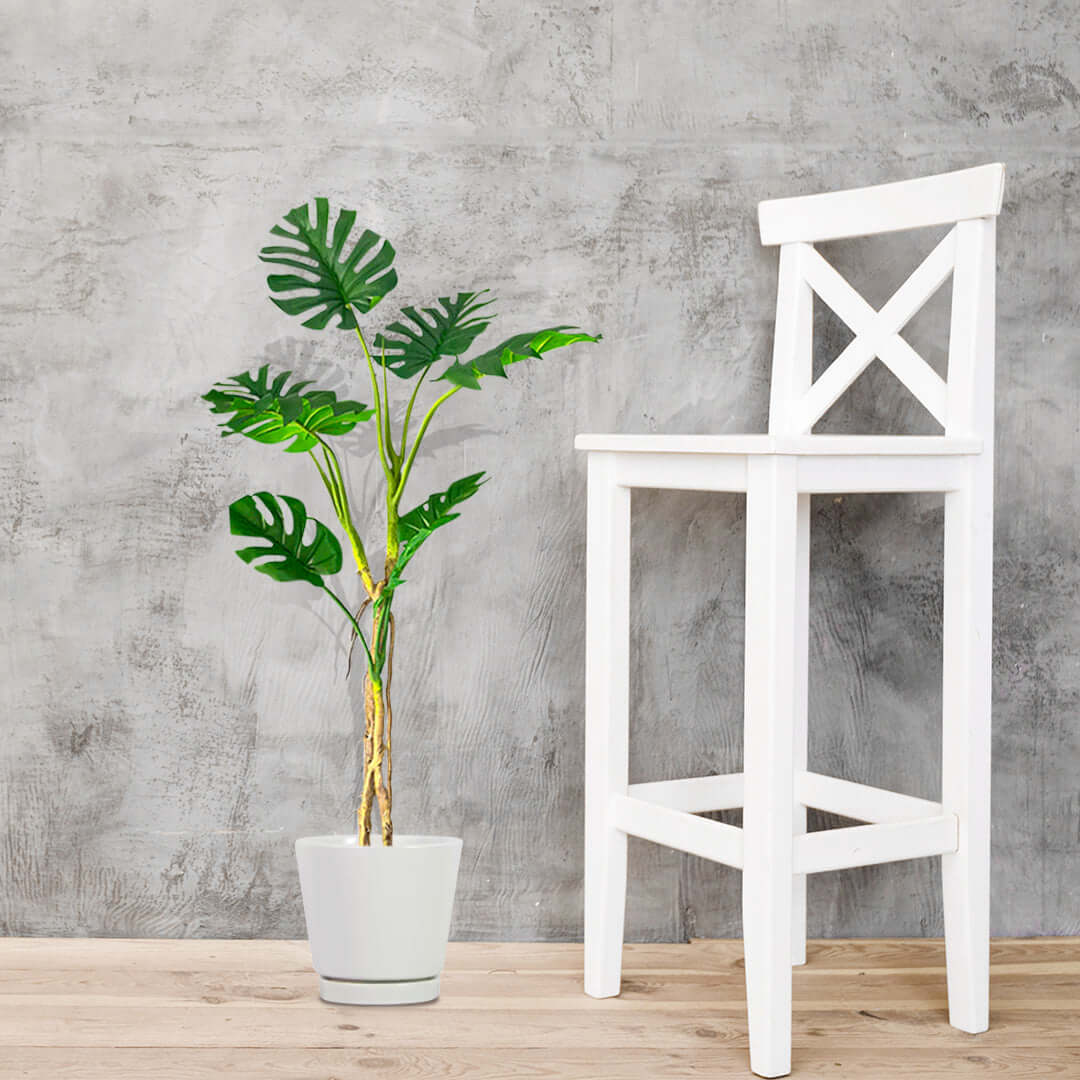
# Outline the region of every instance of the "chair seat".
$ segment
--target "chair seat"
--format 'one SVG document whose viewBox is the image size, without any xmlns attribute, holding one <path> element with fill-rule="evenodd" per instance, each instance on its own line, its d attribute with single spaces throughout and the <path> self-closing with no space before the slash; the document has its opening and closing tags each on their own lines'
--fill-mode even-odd
<svg viewBox="0 0 1080 1080">
<path fill-rule="evenodd" d="M 574 439 L 577 450 L 617 453 L 664 453 L 718 455 L 747 455 L 842 456 L 865 457 L 893 456 L 976 455 L 982 453 L 983 445 L 980 439 L 937 436 L 877 436 L 831 435 L 775 436 L 764 434 L 728 435 L 580 434 Z"/>
</svg>

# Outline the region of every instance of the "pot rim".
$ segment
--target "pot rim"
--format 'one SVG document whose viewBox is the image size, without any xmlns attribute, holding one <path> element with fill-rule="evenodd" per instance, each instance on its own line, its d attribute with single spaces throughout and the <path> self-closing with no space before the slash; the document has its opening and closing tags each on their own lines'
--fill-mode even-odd
<svg viewBox="0 0 1080 1080">
<path fill-rule="evenodd" d="M 367 847 L 360 847 L 356 833 L 350 834 L 330 834 L 300 837 L 295 840 L 296 849 L 326 849 L 364 853 L 369 857 L 378 857 L 375 853 L 384 853 L 389 856 L 396 850 L 405 850 L 414 851 L 428 849 L 462 848 L 462 838 L 441 835 L 407 834 L 395 835 L 393 845 L 387 847 L 383 845 L 377 835 L 373 837 L 373 843 Z"/>
</svg>

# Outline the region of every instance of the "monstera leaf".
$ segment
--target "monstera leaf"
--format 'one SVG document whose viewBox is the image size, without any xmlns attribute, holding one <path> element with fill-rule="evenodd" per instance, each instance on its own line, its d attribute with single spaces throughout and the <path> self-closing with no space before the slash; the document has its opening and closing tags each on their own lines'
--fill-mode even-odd
<svg viewBox="0 0 1080 1080">
<path fill-rule="evenodd" d="M 324 197 L 315 199 L 316 221 L 312 224 L 307 203 L 295 208 L 283 217 L 289 228 L 279 224 L 270 229 L 273 235 L 284 238 L 289 242 L 261 248 L 260 259 L 265 262 L 303 272 L 269 275 L 266 282 L 273 293 L 294 293 L 298 295 L 270 299 L 290 316 L 315 311 L 302 325 L 315 329 L 324 329 L 336 315 L 340 329 L 353 330 L 357 325 L 353 312 L 367 313 L 397 284 L 397 274 L 391 267 L 395 254 L 393 246 L 371 230 L 364 230 L 356 243 L 348 246 L 357 214 L 351 210 L 340 210 L 331 237 L 329 230 L 329 203 Z M 373 252 L 367 262 L 362 261 Z"/>
<path fill-rule="evenodd" d="M 238 498 L 229 508 L 230 530 L 233 535 L 257 538 L 264 544 L 240 549 L 235 553 L 258 571 L 280 582 L 303 581 L 320 588 L 325 588 L 324 576 L 338 573 L 342 566 L 342 552 L 338 540 L 326 525 L 309 516 L 302 502 L 294 497 L 280 496 L 291 514 L 291 528 L 287 523 L 279 499 L 266 491 Z M 304 537 L 309 521 L 314 527 L 314 537 L 305 544 Z M 266 561 L 255 564 L 260 558 Z"/>
<path fill-rule="evenodd" d="M 494 314 L 476 314 L 494 301 L 478 299 L 488 290 L 477 292 L 461 292 L 454 300 L 444 296 L 437 301 L 441 307 L 425 307 L 422 314 L 412 307 L 402 308 L 402 314 L 412 325 L 399 321 L 392 322 L 383 334 L 378 334 L 373 341 L 379 360 L 391 371 L 403 378 L 409 378 L 427 369 L 442 356 L 459 356 L 466 352 L 478 335 L 488 326 Z"/>
<path fill-rule="evenodd" d="M 433 494 L 421 504 L 399 518 L 399 537 L 401 544 L 397 562 L 388 579 L 386 589 L 391 590 L 403 583 L 402 572 L 417 550 L 435 530 L 457 519 L 460 515 L 452 509 L 473 496 L 484 482 L 484 472 L 480 472 L 455 481 L 446 491 Z"/>
<path fill-rule="evenodd" d="M 515 335 L 494 348 L 473 358 L 455 362 L 444 371 L 440 378 L 459 386 L 471 389 L 480 389 L 479 378 L 486 375 L 506 377 L 504 367 L 521 360 L 538 357 L 547 351 L 580 342 L 598 342 L 602 335 L 590 335 L 570 326 L 559 326 L 535 332 Z"/>
<path fill-rule="evenodd" d="M 316 446 L 321 436 L 345 434 L 373 415 L 373 410 L 358 402 L 338 399 L 334 392 L 322 390 L 305 391 L 312 381 L 300 380 L 287 386 L 292 371 L 283 371 L 271 379 L 268 364 L 254 374 L 242 373 L 215 385 L 204 397 L 215 414 L 233 413 L 233 417 L 223 423 L 223 436 L 240 433 L 259 442 L 271 444 L 289 442 L 286 452 L 304 452 Z"/>
</svg>

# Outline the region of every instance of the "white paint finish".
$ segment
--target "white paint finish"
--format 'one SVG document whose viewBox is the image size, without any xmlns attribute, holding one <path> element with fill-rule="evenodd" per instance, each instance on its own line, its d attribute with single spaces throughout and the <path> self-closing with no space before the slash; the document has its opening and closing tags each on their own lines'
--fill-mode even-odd
<svg viewBox="0 0 1080 1080">
<path fill-rule="evenodd" d="M 810 435 L 792 436 L 780 434 L 714 435 L 580 434 L 575 438 L 575 449 L 620 454 L 740 455 L 849 456 L 943 456 L 977 454 L 983 449 L 982 439 L 969 437 L 883 435 Z M 627 468 L 627 462 L 619 461 L 619 468 Z"/>
<path fill-rule="evenodd" d="M 796 486 L 796 462 L 788 457 L 755 458 L 750 465 L 746 518 L 746 650 L 744 684 L 744 759 L 745 791 L 743 825 L 745 852 L 743 875 L 743 924 L 751 1069 L 762 1076 L 781 1076 L 790 1071 L 793 890 L 793 787 L 796 692 L 795 683 L 796 563 L 799 497 Z"/>
<path fill-rule="evenodd" d="M 769 436 L 579 436 L 577 442 L 621 484 L 723 490 L 724 482 L 746 492 L 746 618 L 743 861 L 743 913 L 751 1066 L 761 1076 L 785 1075 L 791 1064 L 791 964 L 805 961 L 805 874 L 935 855 L 943 855 L 951 1021 L 965 1030 L 981 1031 L 986 1018 L 989 924 L 989 723 L 993 393 L 993 220 L 959 222 L 877 313 L 814 251 L 800 241 L 782 250 Z M 807 772 L 807 670 L 810 492 L 849 491 L 946 491 L 943 803 L 939 804 Z M 941 438 L 880 436 L 836 441 L 806 433 L 874 356 L 880 356 L 947 430 Z M 619 827 L 660 843 L 728 863 L 737 830 L 694 817 L 687 809 L 708 807 L 716 777 L 639 786 L 670 806 L 613 793 Z M 947 386 L 898 334 L 909 319 L 955 270 L 950 379 Z M 813 386 L 809 364 L 813 300 L 805 285 L 817 292 L 854 330 L 857 337 Z M 873 824 L 807 834 L 806 804 L 870 820 Z M 871 199 L 880 217 L 891 199 L 903 219 L 914 189 L 901 184 Z M 944 186 L 918 189 L 949 201 L 953 180 Z"/>
<path fill-rule="evenodd" d="M 798 872 L 807 874 L 859 867 L 955 852 L 957 848 L 957 820 L 955 815 L 947 814 L 928 818 L 884 824 L 870 824 L 819 831 L 798 837 L 795 844 L 794 864 Z"/>
<path fill-rule="evenodd" d="M 326 1000 L 348 1003 L 400 1004 L 437 997 L 452 915 L 462 840 L 450 837 L 399 835 L 392 846 L 359 847 L 355 835 L 306 837 L 297 840 L 295 846 L 313 966 L 319 975 Z"/>
<path fill-rule="evenodd" d="M 612 803 L 613 819 L 619 829 L 628 834 L 662 845 L 706 858 L 738 869 L 744 866 L 744 834 L 742 829 L 629 796 L 614 796 Z"/>
<path fill-rule="evenodd" d="M 775 445 L 784 445 L 787 438 L 806 436 L 810 427 L 800 424 L 792 403 L 801 402 L 813 383 L 813 329 L 814 293 L 806 276 L 807 263 L 815 256 L 814 248 L 805 244 L 786 244 L 780 249 L 774 328 L 769 414 L 769 434 L 777 440 Z M 797 441 L 792 444 L 797 447 L 803 444 Z"/>
<path fill-rule="evenodd" d="M 985 444 L 984 465 L 992 463 L 995 395 L 996 222 L 992 219 L 959 223 L 957 227 L 956 262 L 953 284 L 948 362 L 949 374 L 949 393 L 947 435 L 954 438 L 976 437 Z"/>
<path fill-rule="evenodd" d="M 658 489 L 738 492 L 746 489 L 746 455 L 739 453 L 726 453 L 709 455 L 647 453 L 617 456 L 616 481 L 626 487 L 653 488 Z"/>
<path fill-rule="evenodd" d="M 771 200 L 760 203 L 758 208 L 761 242 L 767 245 L 800 242 L 809 243 L 953 223 L 961 220 L 996 216 L 1001 210 L 1004 181 L 1004 165 L 989 164 L 944 174 L 843 191 Z"/>
<path fill-rule="evenodd" d="M 856 820 L 875 823 L 901 822 L 912 819 L 940 816 L 943 812 L 942 804 L 814 772 L 796 770 L 794 782 L 796 799 L 804 805 Z"/>
<path fill-rule="evenodd" d="M 742 773 L 630 784 L 628 793 L 631 797 L 672 809 L 692 813 L 708 812 L 742 807 L 743 803 L 744 778 Z"/>
<path fill-rule="evenodd" d="M 815 493 L 904 492 L 937 492 L 954 490 L 963 482 L 965 458 L 952 455 L 933 456 L 929 455 L 911 456 L 868 454 L 854 454 L 848 457 L 810 456 L 799 458 L 798 483 L 800 492 Z"/>
<path fill-rule="evenodd" d="M 899 334 L 948 278 L 953 269 L 955 249 L 954 230 L 938 244 L 879 311 L 875 311 L 817 251 L 800 244 L 805 251 L 801 266 L 811 288 L 851 329 L 855 337 L 802 397 L 779 403 L 780 407 L 792 410 L 792 429 L 797 432 L 808 432 L 875 357 L 879 357 L 943 427 L 945 423 L 947 393 L 945 382 Z"/>
<path fill-rule="evenodd" d="M 992 628 L 994 473 L 995 221 L 964 222 L 958 236 L 959 261 L 954 291 L 949 363 L 956 381 L 955 398 L 950 400 L 950 431 L 975 432 L 985 441 L 985 452 L 969 461 L 967 483 L 945 497 L 944 539 L 942 800 L 944 811 L 957 814 L 960 824 L 958 851 L 942 859 L 942 873 L 950 1019 L 951 1024 L 970 1033 L 984 1031 L 989 1023 L 989 964 Z"/>
<path fill-rule="evenodd" d="M 793 750 L 792 762 L 795 775 L 807 769 L 809 730 L 809 618 L 811 502 L 809 494 L 800 493 L 797 502 L 797 530 L 795 552 L 794 637 L 794 713 L 792 738 Z M 792 885 L 792 963 L 798 965 L 805 964 L 806 957 L 806 874 L 794 873 Z M 806 833 L 807 823 L 806 805 L 799 800 L 797 786 L 793 785 L 795 796 L 792 807 L 792 832 L 796 839 Z"/>
<path fill-rule="evenodd" d="M 630 491 L 615 482 L 615 456 L 597 453 L 589 458 L 587 529 L 585 753 L 585 840 L 584 885 L 585 991 L 593 997 L 613 996 L 619 993 L 626 891 L 627 839 L 612 818 L 612 798 L 626 792 L 628 784 L 629 710 L 629 623 Z"/>
<path fill-rule="evenodd" d="M 820 445 L 820 440 L 806 439 L 807 428 L 800 427 L 790 403 L 803 400 L 813 382 L 813 327 L 814 293 L 806 276 L 807 263 L 817 254 L 809 244 L 786 244 L 780 249 L 773 354 L 773 374 L 770 391 L 769 432 L 780 445 L 795 436 L 795 446 Z M 808 729 L 810 518 L 810 494 L 800 492 L 797 501 L 797 531 L 795 548 L 793 708 L 792 763 L 794 770 L 807 769 Z M 806 874 L 792 875 L 791 924 L 791 960 L 796 966 L 806 963 Z M 795 799 L 792 804 L 792 834 L 796 838 L 807 831 L 807 808 Z"/>
</svg>

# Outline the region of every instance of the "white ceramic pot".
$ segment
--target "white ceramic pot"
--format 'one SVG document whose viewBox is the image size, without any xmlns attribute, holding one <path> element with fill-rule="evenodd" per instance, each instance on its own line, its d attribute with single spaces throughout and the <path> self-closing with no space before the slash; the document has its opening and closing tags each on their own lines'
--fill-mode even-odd
<svg viewBox="0 0 1080 1080">
<path fill-rule="evenodd" d="M 444 965 L 462 841 L 454 837 L 396 835 L 392 847 L 383 847 L 376 837 L 371 847 L 360 847 L 355 835 L 306 837 L 296 840 L 296 854 L 313 965 L 320 978 L 320 998 L 329 1002 L 348 1004 L 399 1004 L 429 1001 L 438 997 L 440 977 Z"/>
</svg>

